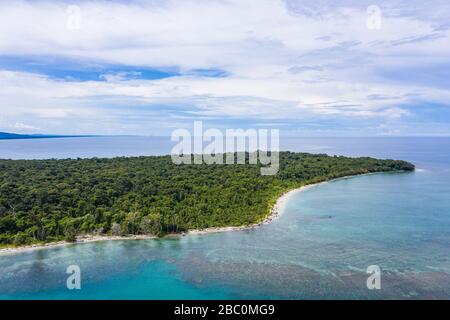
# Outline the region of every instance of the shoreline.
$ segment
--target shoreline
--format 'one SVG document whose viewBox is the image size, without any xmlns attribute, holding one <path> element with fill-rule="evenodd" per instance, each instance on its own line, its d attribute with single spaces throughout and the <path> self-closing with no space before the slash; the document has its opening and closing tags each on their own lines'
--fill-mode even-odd
<svg viewBox="0 0 450 320">
<path fill-rule="evenodd" d="M 130 240 L 145 240 L 154 239 L 158 237 L 151 235 L 140 235 L 120 236 L 98 235 L 91 235 L 82 235 L 78 236 L 75 242 L 60 241 L 41 244 L 34 244 L 17 247 L 12 247 L 0 248 L 0 256 L 4 255 L 36 250 L 45 249 L 56 247 L 74 245 L 93 242 L 107 241 Z"/>
<path fill-rule="evenodd" d="M 316 185 L 320 184 L 325 182 L 319 182 L 321 183 L 316 183 L 302 186 L 298 188 L 293 189 L 283 193 L 277 200 L 271 210 L 269 215 L 265 219 L 260 222 L 249 225 L 243 226 L 218 227 L 214 227 L 203 229 L 195 229 L 181 234 L 182 236 L 193 235 L 199 235 L 225 232 L 247 230 L 254 229 L 272 222 L 281 216 L 283 212 L 288 201 L 294 194 L 302 192 Z"/>
<path fill-rule="evenodd" d="M 246 226 L 214 227 L 202 229 L 195 229 L 185 232 L 177 234 L 169 234 L 163 237 L 177 236 L 181 237 L 193 235 L 202 235 L 207 234 L 254 229 L 265 224 L 268 224 L 280 217 L 289 198 L 294 194 L 305 190 L 320 183 L 303 186 L 295 189 L 290 190 L 282 194 L 277 200 L 270 213 L 263 221 Z M 57 241 L 59 242 L 51 242 L 43 244 L 34 244 L 17 247 L 12 247 L 0 248 L 0 256 L 8 254 L 12 254 L 36 250 L 45 249 L 69 245 L 74 245 L 86 243 L 105 241 L 132 240 L 144 240 L 157 239 L 157 237 L 152 235 L 141 235 L 119 236 L 97 235 L 80 235 L 75 242 Z"/>
<path fill-rule="evenodd" d="M 299 193 L 318 185 L 337 181 L 361 176 L 384 173 L 382 172 L 374 172 L 372 173 L 368 173 L 345 176 L 315 183 L 309 184 L 286 191 L 279 197 L 277 199 L 270 211 L 270 213 L 265 219 L 260 222 L 244 226 L 213 227 L 202 229 L 195 229 L 185 232 L 177 234 L 168 234 L 162 238 L 177 236 L 182 237 L 192 235 L 201 235 L 234 231 L 249 230 L 268 224 L 280 217 L 282 214 L 288 201 L 294 194 Z M 0 255 L 12 254 L 30 251 L 70 245 L 94 242 L 105 241 L 132 240 L 146 240 L 155 239 L 158 237 L 151 235 L 139 235 L 119 236 L 97 235 L 88 235 L 78 235 L 76 242 L 67 242 L 65 241 L 51 242 L 44 244 L 35 244 L 17 247 L 12 247 L 0 248 Z"/>
</svg>

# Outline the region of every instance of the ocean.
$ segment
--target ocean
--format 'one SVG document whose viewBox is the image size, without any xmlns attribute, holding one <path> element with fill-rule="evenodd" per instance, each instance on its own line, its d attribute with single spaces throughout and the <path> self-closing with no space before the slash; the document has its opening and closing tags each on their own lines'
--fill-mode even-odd
<svg viewBox="0 0 450 320">
<path fill-rule="evenodd" d="M 406 160 L 416 164 L 416 172 L 367 175 L 320 184 L 296 194 L 290 198 L 281 217 L 269 224 L 251 230 L 150 240 L 114 241 L 69 245 L 0 256 L 0 299 L 289 299 L 419 299 L 450 298 L 450 138 L 406 138 L 383 137 L 377 138 L 283 138 L 280 146 L 285 150 L 353 156 L 367 156 Z M 0 158 L 26 159 L 129 156 L 169 154 L 172 144 L 169 138 L 127 137 L 91 137 L 83 138 L 16 140 L 0 140 Z M 71 265 L 79 265 L 81 272 L 81 290 L 68 290 L 66 268 Z M 381 289 L 367 289 L 367 268 L 374 265 L 380 268 Z"/>
</svg>

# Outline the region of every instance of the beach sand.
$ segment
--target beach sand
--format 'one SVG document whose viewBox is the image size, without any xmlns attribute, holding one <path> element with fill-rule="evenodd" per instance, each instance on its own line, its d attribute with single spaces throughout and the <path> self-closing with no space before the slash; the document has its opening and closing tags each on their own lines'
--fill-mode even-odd
<svg viewBox="0 0 450 320">
<path fill-rule="evenodd" d="M 152 235 L 141 235 L 119 236 L 97 235 L 81 235 L 77 237 L 77 241 L 72 243 L 70 242 L 63 241 L 44 243 L 46 244 L 35 244 L 18 247 L 14 247 L 0 248 L 0 255 L 17 253 L 29 251 L 34 250 L 50 248 L 55 247 L 76 244 L 93 242 L 104 241 L 127 240 L 142 240 L 155 239 L 156 237 Z"/>
</svg>

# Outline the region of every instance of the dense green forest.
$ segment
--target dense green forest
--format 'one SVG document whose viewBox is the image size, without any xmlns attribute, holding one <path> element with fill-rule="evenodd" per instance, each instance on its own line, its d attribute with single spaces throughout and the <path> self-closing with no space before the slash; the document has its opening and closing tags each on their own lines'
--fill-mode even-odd
<svg viewBox="0 0 450 320">
<path fill-rule="evenodd" d="M 286 152 L 280 154 L 280 170 L 276 176 L 261 176 L 260 165 L 241 164 L 231 165 L 174 165 L 170 156 L 100 159 L 38 160 L 0 160 L 0 245 L 19 245 L 60 240 L 75 241 L 76 235 L 90 233 L 122 235 L 135 234 L 153 234 L 159 236 L 169 233 L 212 227 L 246 225 L 259 222 L 265 218 L 278 197 L 287 190 L 309 184 L 344 176 L 375 172 L 385 172 L 403 170 L 414 170 L 414 165 L 403 161 L 381 160 L 370 158 L 353 158 Z"/>
</svg>

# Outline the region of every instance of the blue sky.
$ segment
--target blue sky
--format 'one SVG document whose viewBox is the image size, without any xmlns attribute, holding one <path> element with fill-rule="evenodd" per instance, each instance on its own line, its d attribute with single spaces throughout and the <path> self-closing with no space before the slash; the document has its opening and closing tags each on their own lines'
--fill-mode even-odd
<svg viewBox="0 0 450 320">
<path fill-rule="evenodd" d="M 169 135 L 174 129 L 191 127 L 194 120 L 204 120 L 205 127 L 230 128 L 279 128 L 284 135 L 317 136 L 385 136 L 450 135 L 450 3 L 446 1 L 333 1 L 229 0 L 193 1 L 189 0 L 117 1 L 39 1 L 0 2 L 0 131 L 29 133 Z"/>
</svg>

